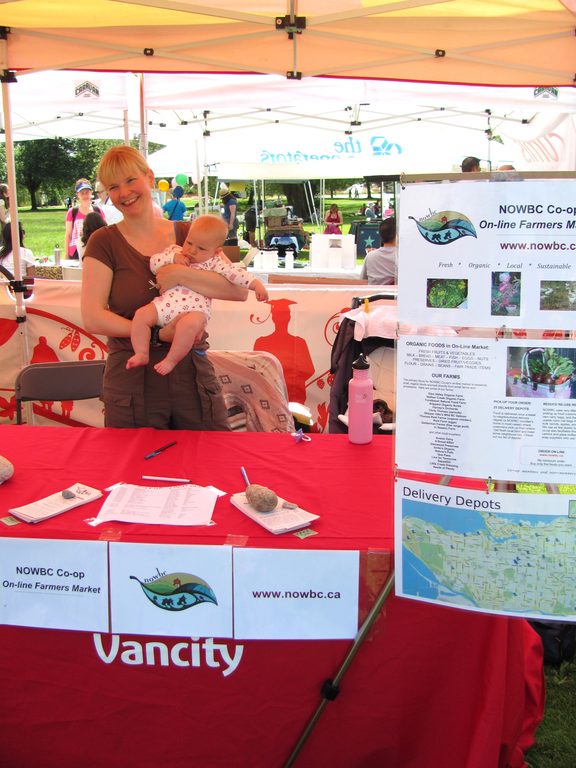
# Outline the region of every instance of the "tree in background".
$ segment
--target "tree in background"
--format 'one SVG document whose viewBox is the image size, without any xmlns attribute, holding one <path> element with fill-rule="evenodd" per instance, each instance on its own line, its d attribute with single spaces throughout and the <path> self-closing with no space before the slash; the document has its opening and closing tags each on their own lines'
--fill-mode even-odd
<svg viewBox="0 0 576 768">
<path fill-rule="evenodd" d="M 43 185 L 50 186 L 63 186 L 70 181 L 71 174 L 76 178 L 86 174 L 82 173 L 75 173 L 72 158 L 74 151 L 74 140 L 68 139 L 39 139 L 17 143 L 15 150 L 15 161 L 17 184 L 26 188 L 30 196 L 31 210 L 38 210 L 38 194 Z"/>
<path fill-rule="evenodd" d="M 85 177 L 94 181 L 98 163 L 103 153 L 111 146 L 122 143 L 116 140 L 51 138 L 30 140 L 16 143 L 15 153 L 16 178 L 19 187 L 25 188 L 29 194 L 31 210 L 38 210 L 40 192 L 44 193 L 50 204 L 61 204 L 65 197 L 74 195 L 74 185 L 77 178 Z"/>
</svg>

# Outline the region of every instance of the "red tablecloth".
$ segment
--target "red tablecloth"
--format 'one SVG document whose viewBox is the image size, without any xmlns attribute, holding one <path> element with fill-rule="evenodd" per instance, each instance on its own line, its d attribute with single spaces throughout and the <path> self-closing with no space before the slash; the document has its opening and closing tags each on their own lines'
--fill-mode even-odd
<svg viewBox="0 0 576 768">
<path fill-rule="evenodd" d="M 234 641 L 118 636 L 1 626 L 0 765 L 10 768 L 121 768 L 191 768 L 278 768 L 284 764 L 318 704 L 322 682 L 335 675 L 351 644 L 345 641 Z M 245 465 L 251 480 L 269 486 L 322 516 L 314 526 L 318 535 L 302 541 L 291 535 L 272 537 L 230 505 L 227 496 L 217 502 L 213 528 L 190 529 L 115 523 L 92 529 L 82 521 L 95 514 L 98 502 L 37 525 L 0 526 L 0 536 L 103 539 L 184 543 L 232 543 L 236 546 L 361 549 L 363 611 L 382 583 L 392 545 L 392 442 L 383 436 L 367 446 L 351 446 L 345 436 L 316 435 L 310 443 L 296 443 L 289 435 L 197 433 L 1 426 L 0 453 L 15 463 L 16 476 L 0 488 L 1 517 L 11 505 L 36 499 L 78 480 L 99 488 L 121 480 L 136 483 L 144 473 L 188 478 L 233 492 L 243 488 L 239 468 Z M 474 614 L 391 597 L 345 676 L 337 699 L 329 703 L 294 764 L 300 768 L 440 768 L 519 768 L 543 709 L 540 642 L 524 620 Z M 226 677 L 213 660 L 220 651 L 211 643 L 222 644 L 233 654 L 242 645 L 242 659 L 234 673 Z M 149 462 L 143 455 L 174 438 L 178 444 Z M 158 645 L 146 664 L 146 642 Z M 181 659 L 194 659 L 194 665 L 179 666 Z"/>
</svg>

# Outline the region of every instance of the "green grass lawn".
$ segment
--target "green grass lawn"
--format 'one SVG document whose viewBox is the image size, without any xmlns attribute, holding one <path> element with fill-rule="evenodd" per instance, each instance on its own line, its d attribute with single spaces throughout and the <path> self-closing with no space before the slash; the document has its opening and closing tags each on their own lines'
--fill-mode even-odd
<svg viewBox="0 0 576 768">
<path fill-rule="evenodd" d="M 549 667 L 545 669 L 546 683 L 546 706 L 543 720 L 536 733 L 536 743 L 526 754 L 526 762 L 530 768 L 575 768 L 576 764 L 576 661 L 565 663 L 558 669 Z"/>
<path fill-rule="evenodd" d="M 19 209 L 19 217 L 25 231 L 24 245 L 32 251 L 38 260 L 52 256 L 57 243 L 62 250 L 64 245 L 66 208 L 62 207 L 41 208 L 34 212 L 27 209 Z M 347 233 L 349 224 L 354 220 L 361 204 L 362 200 L 343 198 L 325 200 L 326 209 L 333 201 L 338 204 L 342 212 L 344 220 L 344 233 Z M 315 226 L 307 223 L 304 227 L 306 231 L 314 233 L 323 231 L 323 225 Z M 191 198 L 183 200 L 190 210 L 197 200 Z"/>
<path fill-rule="evenodd" d="M 34 212 L 27 210 L 19 210 L 19 218 L 25 231 L 24 240 L 24 245 L 31 250 L 36 258 L 40 260 L 44 257 L 52 256 L 57 243 L 63 251 L 64 245 L 66 208 L 44 208 Z"/>
</svg>

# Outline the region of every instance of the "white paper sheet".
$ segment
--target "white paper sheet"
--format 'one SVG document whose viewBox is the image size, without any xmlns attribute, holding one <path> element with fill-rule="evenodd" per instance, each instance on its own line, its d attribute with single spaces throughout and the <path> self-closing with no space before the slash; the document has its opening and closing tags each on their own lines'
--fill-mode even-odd
<svg viewBox="0 0 576 768">
<path fill-rule="evenodd" d="M 190 484 L 166 487 L 150 487 L 126 484 L 113 489 L 94 521 L 96 525 L 103 522 L 114 521 L 153 524 L 176 525 L 210 525 L 217 496 L 212 489 Z"/>
</svg>

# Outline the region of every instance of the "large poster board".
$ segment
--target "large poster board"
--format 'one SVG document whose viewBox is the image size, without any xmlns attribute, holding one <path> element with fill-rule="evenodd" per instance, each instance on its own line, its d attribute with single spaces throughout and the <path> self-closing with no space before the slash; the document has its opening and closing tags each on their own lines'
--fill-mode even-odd
<svg viewBox="0 0 576 768">
<path fill-rule="evenodd" d="M 576 354 L 576 184 L 573 180 L 519 181 L 471 181 L 411 185 L 402 191 L 399 222 L 399 243 L 396 452 L 399 474 L 395 489 L 396 569 L 397 593 L 405 597 L 481 611 L 540 618 L 576 620 L 575 544 L 576 540 Z"/>
<path fill-rule="evenodd" d="M 482 181 L 436 184 L 413 184 L 403 190 L 401 200 L 398 314 L 401 323 L 514 328 L 574 328 L 576 315 L 576 182 L 571 180 L 557 181 L 533 181 L 499 183 Z"/>
<path fill-rule="evenodd" d="M 534 498 L 520 494 L 464 490 L 399 479 L 395 489 L 398 514 L 396 532 L 396 590 L 405 597 L 478 611 L 528 616 L 540 619 L 556 619 L 560 616 L 576 622 L 576 500 L 565 495 L 539 495 Z"/>
<path fill-rule="evenodd" d="M 576 342 L 571 340 L 543 340 L 405 336 L 398 340 L 397 375 L 397 412 L 396 459 L 399 467 L 416 471 L 506 480 L 573 482 L 576 477 L 576 378 Z"/>
</svg>

